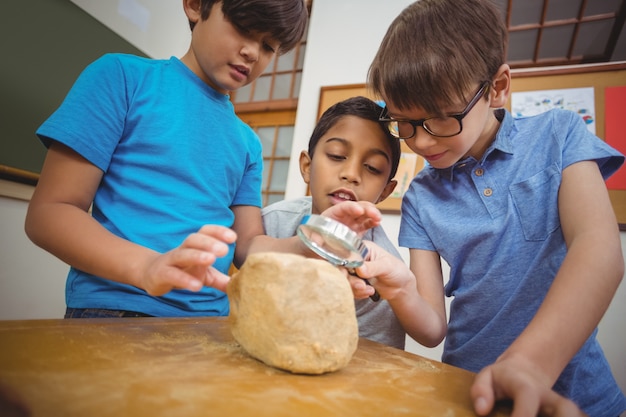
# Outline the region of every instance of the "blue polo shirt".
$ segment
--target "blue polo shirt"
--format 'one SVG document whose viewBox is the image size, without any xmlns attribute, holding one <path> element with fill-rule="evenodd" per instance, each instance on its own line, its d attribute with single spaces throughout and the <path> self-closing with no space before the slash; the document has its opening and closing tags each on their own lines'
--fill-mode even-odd
<svg viewBox="0 0 626 417">
<path fill-rule="evenodd" d="M 536 116 L 514 120 L 508 111 L 498 110 L 496 114 L 502 124 L 494 141 L 481 159 L 467 158 L 446 169 L 427 167 L 417 175 L 403 199 L 399 242 L 401 246 L 437 252 L 450 266 L 450 278 L 445 288 L 447 296 L 454 297 L 450 309 L 450 319 L 442 361 L 476 372 L 494 361 L 518 336 L 534 316 L 561 265 L 567 250 L 560 225 L 557 199 L 563 170 L 570 165 L 583 160 L 595 160 L 605 179 L 616 171 L 624 161 L 624 157 L 604 142 L 589 132 L 579 116 L 570 111 L 554 110 Z M 596 339 L 596 330 L 564 370 L 554 389 L 573 400 L 591 416 L 617 416 L 626 408 L 626 400 L 613 378 L 608 364 Z"/>
</svg>

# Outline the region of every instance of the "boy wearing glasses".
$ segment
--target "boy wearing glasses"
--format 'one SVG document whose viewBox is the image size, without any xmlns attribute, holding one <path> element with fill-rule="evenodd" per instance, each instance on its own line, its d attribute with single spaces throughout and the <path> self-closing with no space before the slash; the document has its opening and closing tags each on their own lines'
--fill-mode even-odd
<svg viewBox="0 0 626 417">
<path fill-rule="evenodd" d="M 414 325 L 405 327 L 410 336 L 425 346 L 436 346 L 445 338 L 443 361 L 478 373 L 471 392 L 477 414 L 487 415 L 498 399 L 513 399 L 515 415 L 555 414 L 559 404 L 573 405 L 555 393 L 570 399 L 592 417 L 614 417 L 626 410 L 626 400 L 616 383 L 596 337 L 598 324 L 625 273 L 619 232 L 604 180 L 620 167 L 625 158 L 587 130 L 580 118 L 571 111 L 557 110 L 515 121 L 504 107 L 509 97 L 511 76 L 506 60 L 507 31 L 500 12 L 490 0 L 420 0 L 407 7 L 389 27 L 368 73 L 369 86 L 388 104 L 380 117 L 392 133 L 429 162 L 427 167 L 417 175 L 403 199 L 399 244 L 410 249 L 410 269 L 369 243 L 371 259 L 356 271 L 373 284 L 384 299 L 401 298 L 414 309 Z M 450 265 L 450 279 L 444 287 L 440 257 Z M 447 323 L 444 296 L 453 297 Z"/>
</svg>

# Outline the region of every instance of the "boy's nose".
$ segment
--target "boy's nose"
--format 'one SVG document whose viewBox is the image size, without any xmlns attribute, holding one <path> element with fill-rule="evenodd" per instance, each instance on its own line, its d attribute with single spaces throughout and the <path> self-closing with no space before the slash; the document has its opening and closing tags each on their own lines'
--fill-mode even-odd
<svg viewBox="0 0 626 417">
<path fill-rule="evenodd" d="M 359 167 L 355 164 L 346 163 L 342 168 L 341 173 L 341 178 L 351 183 L 359 183 L 360 181 Z"/>
<path fill-rule="evenodd" d="M 420 126 L 416 128 L 415 134 L 411 138 L 405 139 L 406 144 L 412 149 L 417 150 L 423 150 L 428 148 L 437 142 L 437 138 L 428 133 L 423 127 Z"/>
<path fill-rule="evenodd" d="M 247 62 L 255 62 L 258 60 L 260 44 L 257 42 L 249 41 L 243 44 L 241 48 L 240 53 L 244 58 Z"/>
</svg>

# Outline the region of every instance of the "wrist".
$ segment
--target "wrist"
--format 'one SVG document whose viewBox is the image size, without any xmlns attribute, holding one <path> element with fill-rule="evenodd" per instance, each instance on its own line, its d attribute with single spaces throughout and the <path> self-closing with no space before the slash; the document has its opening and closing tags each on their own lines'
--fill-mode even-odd
<svg viewBox="0 0 626 417">
<path fill-rule="evenodd" d="M 523 352 L 512 349 L 509 348 L 496 359 L 495 363 L 505 363 L 512 364 L 517 369 L 524 370 L 524 372 L 531 374 L 535 380 L 545 387 L 551 389 L 557 379 L 551 376 L 546 367 L 541 365 L 538 361 L 534 360 L 528 355 Z"/>
</svg>

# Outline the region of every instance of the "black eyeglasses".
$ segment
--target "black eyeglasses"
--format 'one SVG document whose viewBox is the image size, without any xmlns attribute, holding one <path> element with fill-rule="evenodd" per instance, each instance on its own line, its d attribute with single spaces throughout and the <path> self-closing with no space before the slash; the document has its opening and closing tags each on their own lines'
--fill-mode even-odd
<svg viewBox="0 0 626 417">
<path fill-rule="evenodd" d="M 462 120 L 482 97 L 490 84 L 488 81 L 485 81 L 463 111 L 462 112 L 441 117 L 434 117 L 417 120 L 394 119 L 389 117 L 387 107 L 384 108 L 378 120 L 384 124 L 392 135 L 399 139 L 409 139 L 415 135 L 417 127 L 422 126 L 430 135 L 438 137 L 449 137 L 457 135 L 462 132 Z"/>
</svg>

